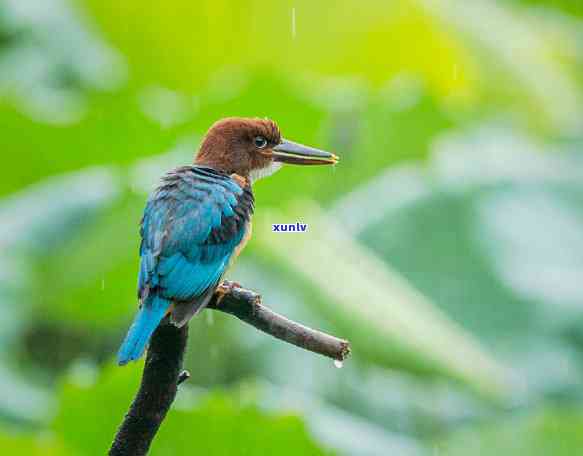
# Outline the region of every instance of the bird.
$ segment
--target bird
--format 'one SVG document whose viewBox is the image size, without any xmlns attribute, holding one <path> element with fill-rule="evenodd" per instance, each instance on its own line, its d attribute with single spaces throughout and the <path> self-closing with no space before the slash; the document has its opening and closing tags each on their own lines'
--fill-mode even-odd
<svg viewBox="0 0 583 456">
<path fill-rule="evenodd" d="M 177 327 L 182 327 L 206 306 L 222 281 L 226 272 L 240 254 L 252 233 L 252 217 L 255 207 L 252 185 L 259 179 L 272 175 L 285 164 L 306 165 L 323 165 L 336 164 L 340 159 L 335 154 L 284 139 L 277 124 L 273 120 L 260 118 L 228 117 L 214 123 L 203 138 L 192 165 L 178 167 L 166 173 L 155 190 L 149 195 L 140 225 L 140 258 L 138 278 L 138 311 L 117 354 L 118 365 L 124 365 L 142 356 L 154 331 L 166 317 Z"/>
</svg>

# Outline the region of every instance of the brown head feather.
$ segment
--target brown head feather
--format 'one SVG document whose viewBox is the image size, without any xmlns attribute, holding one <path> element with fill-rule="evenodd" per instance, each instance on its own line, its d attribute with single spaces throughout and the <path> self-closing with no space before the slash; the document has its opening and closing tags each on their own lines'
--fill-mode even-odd
<svg viewBox="0 0 583 456">
<path fill-rule="evenodd" d="M 195 164 L 210 167 L 229 174 L 235 173 L 245 177 L 249 176 L 252 171 L 266 168 L 272 163 L 271 148 L 281 143 L 281 136 L 278 126 L 274 121 L 267 119 L 252 118 L 230 117 L 221 120 L 212 125 L 203 140 L 195 160 Z M 268 142 L 265 148 L 258 148 L 255 143 L 255 137 L 264 137 Z"/>
</svg>

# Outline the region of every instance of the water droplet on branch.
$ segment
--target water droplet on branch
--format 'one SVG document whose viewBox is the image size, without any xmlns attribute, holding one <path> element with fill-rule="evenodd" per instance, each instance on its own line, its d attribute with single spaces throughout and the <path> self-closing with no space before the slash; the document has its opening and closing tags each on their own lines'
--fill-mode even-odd
<svg viewBox="0 0 583 456">
<path fill-rule="evenodd" d="M 334 366 L 339 369 L 343 367 L 343 361 L 339 360 L 334 360 Z"/>
</svg>

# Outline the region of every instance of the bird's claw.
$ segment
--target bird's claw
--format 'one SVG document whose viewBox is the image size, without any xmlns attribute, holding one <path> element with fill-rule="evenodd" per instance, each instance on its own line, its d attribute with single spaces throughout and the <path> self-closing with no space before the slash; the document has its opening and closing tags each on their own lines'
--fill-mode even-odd
<svg viewBox="0 0 583 456">
<path fill-rule="evenodd" d="M 217 296 L 216 301 L 216 305 L 218 306 L 226 295 L 232 292 L 233 289 L 238 288 L 243 288 L 238 282 L 230 281 L 224 281 L 217 287 L 216 292 Z"/>
</svg>

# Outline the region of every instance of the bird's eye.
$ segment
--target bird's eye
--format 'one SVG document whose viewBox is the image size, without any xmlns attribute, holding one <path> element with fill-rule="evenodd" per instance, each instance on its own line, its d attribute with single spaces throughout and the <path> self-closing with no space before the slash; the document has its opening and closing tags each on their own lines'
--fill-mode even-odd
<svg viewBox="0 0 583 456">
<path fill-rule="evenodd" d="M 254 143 L 257 148 L 261 149 L 265 148 L 268 142 L 266 138 L 262 136 L 256 136 L 254 139 Z"/>
</svg>

